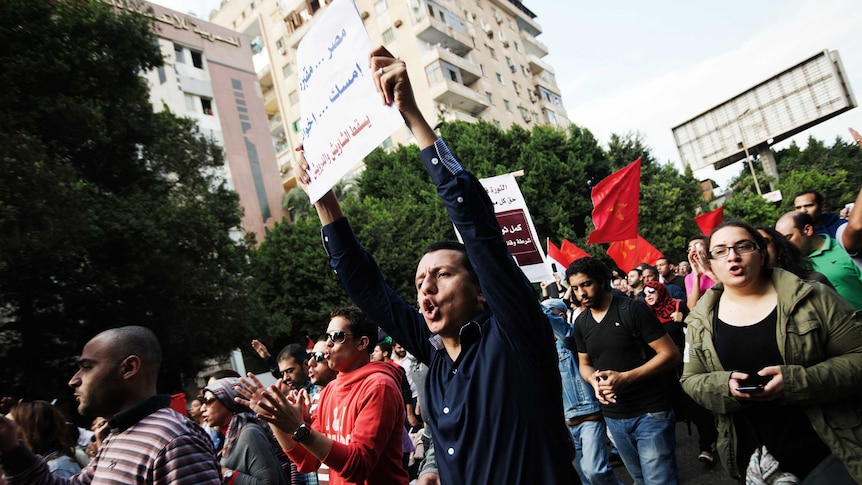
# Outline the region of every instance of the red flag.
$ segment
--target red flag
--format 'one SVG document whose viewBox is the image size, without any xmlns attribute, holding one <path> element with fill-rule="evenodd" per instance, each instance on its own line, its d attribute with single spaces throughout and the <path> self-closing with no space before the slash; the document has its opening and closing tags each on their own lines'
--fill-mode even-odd
<svg viewBox="0 0 862 485">
<path fill-rule="evenodd" d="M 569 257 L 564 253 L 553 243 L 548 238 L 547 243 L 547 252 L 548 258 L 557 264 L 561 268 L 557 268 L 557 271 L 564 271 L 573 260 L 569 259 Z"/>
<path fill-rule="evenodd" d="M 723 219 L 723 205 L 715 210 L 701 214 L 695 217 L 695 221 L 703 234 L 708 236 L 714 228 L 721 224 Z"/>
<path fill-rule="evenodd" d="M 623 241 L 617 241 L 612 243 L 607 250 L 608 255 L 623 271 L 627 272 L 634 268 L 640 263 L 645 262 L 655 267 L 656 260 L 664 257 L 664 255 L 639 235 L 636 238 Z"/>
<path fill-rule="evenodd" d="M 591 244 L 606 242 L 620 241 L 637 238 L 640 176 L 640 157 L 629 165 L 605 178 L 592 189 L 591 196 L 594 206 L 592 213 L 592 218 L 596 228 L 589 236 L 587 242 Z"/>
<path fill-rule="evenodd" d="M 561 246 L 561 251 L 565 254 L 570 257 L 570 262 L 583 257 L 590 257 L 590 255 L 576 245 L 565 239 L 563 239 Z"/>
</svg>

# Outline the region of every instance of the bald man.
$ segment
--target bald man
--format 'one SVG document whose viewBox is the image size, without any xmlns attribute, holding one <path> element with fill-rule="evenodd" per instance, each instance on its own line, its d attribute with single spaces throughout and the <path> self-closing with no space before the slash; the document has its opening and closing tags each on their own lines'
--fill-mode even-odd
<svg viewBox="0 0 862 485">
<path fill-rule="evenodd" d="M 103 416 L 109 419 L 111 433 L 104 441 L 99 453 L 81 473 L 70 480 L 76 483 L 175 484 L 221 484 L 220 469 L 210 440 L 203 430 L 188 418 L 170 409 L 170 396 L 156 394 L 157 377 L 161 360 L 161 350 L 155 334 L 145 327 L 128 326 L 103 331 L 86 344 L 78 361 L 78 370 L 69 382 L 78 404 L 78 411 L 84 416 Z M 45 460 L 31 453 L 17 438 L 17 430 L 14 422 L 0 416 L 0 461 L 9 484 L 38 483 L 67 483 L 67 480 L 51 476 Z"/>
</svg>

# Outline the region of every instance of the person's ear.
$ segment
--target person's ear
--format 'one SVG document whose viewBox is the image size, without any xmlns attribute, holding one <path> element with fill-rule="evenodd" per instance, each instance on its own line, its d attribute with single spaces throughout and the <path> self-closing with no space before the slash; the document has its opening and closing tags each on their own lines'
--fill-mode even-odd
<svg viewBox="0 0 862 485">
<path fill-rule="evenodd" d="M 369 347 L 370 340 L 367 336 L 363 336 L 359 338 L 357 348 L 360 350 L 365 350 Z"/>
<path fill-rule="evenodd" d="M 803 232 L 806 236 L 810 237 L 815 233 L 814 228 L 810 224 L 806 224 L 803 228 Z"/>
<path fill-rule="evenodd" d="M 142 362 L 140 357 L 136 355 L 130 355 L 121 362 L 119 367 L 121 374 L 124 379 L 128 379 L 140 373 L 142 366 Z"/>
</svg>

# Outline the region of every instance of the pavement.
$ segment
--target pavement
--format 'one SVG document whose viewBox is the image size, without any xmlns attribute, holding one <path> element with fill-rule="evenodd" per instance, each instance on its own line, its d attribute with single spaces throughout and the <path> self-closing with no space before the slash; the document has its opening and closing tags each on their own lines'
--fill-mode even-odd
<svg viewBox="0 0 862 485">
<path fill-rule="evenodd" d="M 706 485 L 738 485 L 737 481 L 731 478 L 720 462 L 719 457 L 715 454 L 715 463 L 711 466 L 704 464 L 696 459 L 700 452 L 698 444 L 697 431 L 692 423 L 690 435 L 686 422 L 679 422 L 676 429 L 677 445 L 676 455 L 679 472 L 679 484 Z M 621 464 L 614 467 L 614 471 L 617 476 L 624 484 L 629 485 L 634 483 L 623 465 Z"/>
</svg>

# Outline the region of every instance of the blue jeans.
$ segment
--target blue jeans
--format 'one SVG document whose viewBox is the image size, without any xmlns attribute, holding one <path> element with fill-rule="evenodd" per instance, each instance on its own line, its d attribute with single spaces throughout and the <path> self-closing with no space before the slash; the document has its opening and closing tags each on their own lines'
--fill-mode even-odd
<svg viewBox="0 0 862 485">
<path fill-rule="evenodd" d="M 582 483 L 592 485 L 622 485 L 615 475 L 609 464 L 609 455 L 606 432 L 606 424 L 602 421 L 586 421 L 576 426 L 570 426 L 569 429 L 572 435 L 576 450 L 576 456 L 573 463 Z"/>
<path fill-rule="evenodd" d="M 642 485 L 665 484 L 678 484 L 678 477 L 675 450 L 675 416 L 672 410 L 648 413 L 632 418 L 618 419 L 606 418 L 606 423 L 625 466 L 635 482 Z"/>
</svg>

